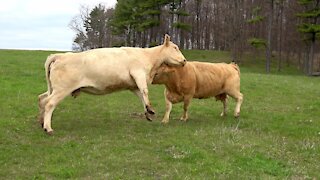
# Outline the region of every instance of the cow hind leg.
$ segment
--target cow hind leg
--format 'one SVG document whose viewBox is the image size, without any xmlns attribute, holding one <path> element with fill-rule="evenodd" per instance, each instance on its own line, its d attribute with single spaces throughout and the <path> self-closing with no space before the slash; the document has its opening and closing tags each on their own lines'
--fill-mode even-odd
<svg viewBox="0 0 320 180">
<path fill-rule="evenodd" d="M 53 91 L 53 93 L 47 98 L 47 102 L 44 108 L 44 119 L 43 128 L 50 136 L 53 132 L 53 128 L 52 130 L 51 125 L 52 114 L 54 110 L 60 101 L 61 102 L 68 94 L 69 96 L 70 92 L 64 91 Z"/>
<path fill-rule="evenodd" d="M 46 100 L 47 96 L 48 98 L 48 92 L 46 92 L 44 93 L 39 95 L 38 98 L 38 106 L 39 110 L 38 121 L 43 127 L 44 115 L 44 107 L 47 101 Z"/>
<path fill-rule="evenodd" d="M 221 117 L 226 116 L 227 112 L 227 94 L 225 93 L 221 94 L 220 94 L 216 96 L 215 97 L 217 101 L 220 100 L 223 104 L 223 110 L 221 114 L 220 115 Z"/>
<path fill-rule="evenodd" d="M 188 119 L 188 108 L 190 104 L 191 100 L 192 99 L 188 97 L 184 99 L 184 106 L 183 107 L 184 111 L 182 117 L 181 116 L 180 120 L 186 122 Z"/>
<path fill-rule="evenodd" d="M 167 91 L 165 88 L 164 93 L 165 100 L 166 106 L 166 111 L 161 123 L 163 124 L 167 124 L 169 122 L 171 110 L 172 110 L 172 103 L 167 97 Z"/>
<path fill-rule="evenodd" d="M 240 116 L 240 113 L 241 105 L 243 101 L 243 94 L 238 91 L 233 91 L 228 94 L 236 100 L 236 105 L 234 113 L 234 115 L 236 118 Z"/>
</svg>

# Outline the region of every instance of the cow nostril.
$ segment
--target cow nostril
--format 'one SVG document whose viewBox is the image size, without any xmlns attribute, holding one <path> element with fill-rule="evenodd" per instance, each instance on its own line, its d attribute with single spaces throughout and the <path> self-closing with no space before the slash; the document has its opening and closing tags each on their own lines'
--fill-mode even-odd
<svg viewBox="0 0 320 180">
<path fill-rule="evenodd" d="M 186 63 L 186 59 L 184 59 L 183 62 Z"/>
</svg>

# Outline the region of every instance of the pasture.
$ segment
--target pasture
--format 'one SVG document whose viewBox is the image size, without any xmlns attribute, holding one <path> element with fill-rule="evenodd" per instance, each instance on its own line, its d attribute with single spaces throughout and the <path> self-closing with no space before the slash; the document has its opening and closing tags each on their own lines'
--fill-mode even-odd
<svg viewBox="0 0 320 180">
<path fill-rule="evenodd" d="M 163 86 L 154 85 L 150 86 L 150 100 L 157 113 L 153 122 L 148 122 L 145 118 L 140 100 L 132 92 L 124 91 L 104 96 L 95 96 L 83 94 L 76 98 L 68 97 L 55 110 L 52 123 L 55 135 L 49 136 L 44 133 L 37 121 L 37 96 L 46 90 L 46 85 L 43 65 L 47 56 L 54 52 L 39 51 L 0 50 L 0 179 L 62 179 L 66 178 L 91 179 L 237 179 L 320 179 L 320 78 L 304 76 L 290 66 L 280 73 L 264 74 L 263 60 L 258 59 L 259 63 L 253 63 L 253 59 L 249 57 L 241 64 L 241 91 L 244 95 L 244 100 L 239 121 L 232 116 L 235 102 L 229 97 L 228 117 L 219 117 L 223 105 L 213 99 L 193 100 L 190 107 L 189 120 L 186 124 L 179 121 L 182 111 L 182 104 L 173 105 L 170 122 L 167 126 L 160 123 L 165 110 Z M 183 51 L 186 59 L 217 62 L 228 61 L 228 52 L 201 51 Z"/>
</svg>

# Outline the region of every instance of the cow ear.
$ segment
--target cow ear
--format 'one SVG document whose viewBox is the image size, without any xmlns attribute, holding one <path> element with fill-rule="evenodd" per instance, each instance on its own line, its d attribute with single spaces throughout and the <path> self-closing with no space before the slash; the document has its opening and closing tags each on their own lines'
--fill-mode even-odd
<svg viewBox="0 0 320 180">
<path fill-rule="evenodd" d="M 167 34 L 165 34 L 164 40 L 164 44 L 165 46 L 169 46 L 170 42 L 170 36 Z"/>
</svg>

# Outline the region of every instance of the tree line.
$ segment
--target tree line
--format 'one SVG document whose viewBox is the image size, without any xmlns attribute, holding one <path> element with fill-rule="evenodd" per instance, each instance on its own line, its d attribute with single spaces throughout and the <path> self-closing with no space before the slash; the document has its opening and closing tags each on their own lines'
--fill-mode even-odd
<svg viewBox="0 0 320 180">
<path fill-rule="evenodd" d="M 270 63 L 273 56 L 277 56 L 277 68 L 279 72 L 286 65 L 295 64 L 308 75 L 320 70 L 319 50 L 320 26 L 319 18 L 320 14 L 320 0 L 119 0 L 114 8 L 105 8 L 102 3 L 91 9 L 82 7 L 79 15 L 70 22 L 70 27 L 77 33 L 72 48 L 77 51 L 105 47 L 129 46 L 138 47 L 150 47 L 160 44 L 164 33 L 170 34 L 174 42 L 179 45 L 181 49 L 196 49 L 230 51 L 234 62 L 240 63 L 244 53 L 250 52 L 254 53 L 265 52 L 266 60 L 266 72 L 270 72 Z"/>
</svg>

